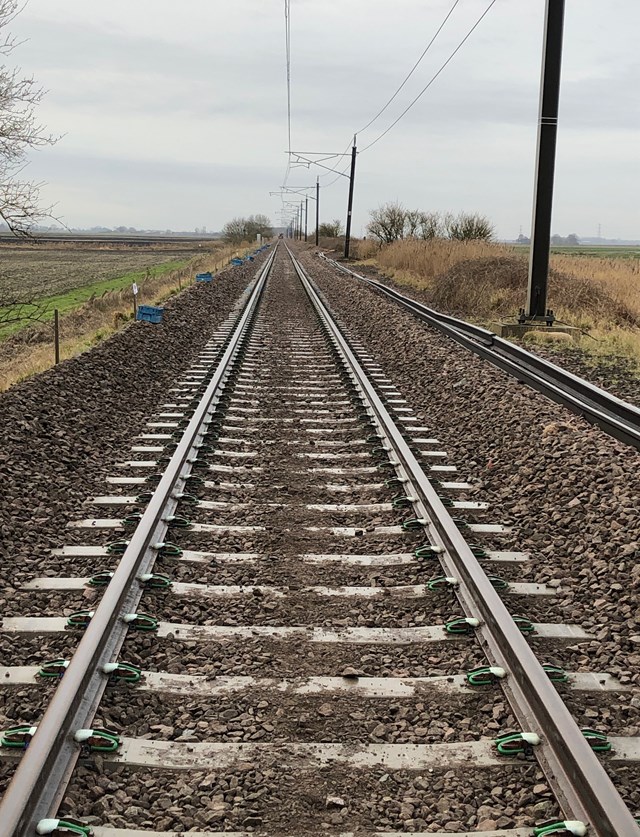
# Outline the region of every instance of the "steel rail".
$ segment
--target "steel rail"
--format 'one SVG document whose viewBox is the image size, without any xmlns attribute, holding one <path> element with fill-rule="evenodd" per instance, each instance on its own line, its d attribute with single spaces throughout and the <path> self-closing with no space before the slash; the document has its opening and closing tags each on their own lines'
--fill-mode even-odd
<svg viewBox="0 0 640 837">
<path fill-rule="evenodd" d="M 606 391 L 505 339 L 484 328 L 436 311 L 371 278 L 364 276 L 321 254 L 322 258 L 340 271 L 359 280 L 411 312 L 417 317 L 499 368 L 598 426 L 611 436 L 640 450 L 640 409 L 620 399 Z"/>
<path fill-rule="evenodd" d="M 381 439 L 388 450 L 400 479 L 412 488 L 414 510 L 425 525 L 425 532 L 435 549 L 447 575 L 457 580 L 456 592 L 466 616 L 480 620 L 476 631 L 483 650 L 492 664 L 504 669 L 508 675 L 500 683 L 524 732 L 534 732 L 541 741 L 533 750 L 567 819 L 581 821 L 589 826 L 589 833 L 603 837 L 618 837 L 640 833 L 633 817 L 525 639 L 457 527 L 363 369 L 322 296 L 302 266 L 287 247 L 295 268 L 311 301 L 335 345 L 348 365 L 353 379 L 362 394 L 362 399 L 380 429 Z"/>
<path fill-rule="evenodd" d="M 81 750 L 74 738 L 75 731 L 90 726 L 108 679 L 102 667 L 116 658 L 129 626 L 123 619 L 139 601 L 143 589 L 135 580 L 153 566 L 157 553 L 154 545 L 163 542 L 168 526 L 167 518 L 173 514 L 179 498 L 175 490 L 188 476 L 202 436 L 211 420 L 219 394 L 251 324 L 277 251 L 277 244 L 265 264 L 257 274 L 247 300 L 218 365 L 150 501 L 60 682 L 0 804 L 0 832 L 8 837 L 34 836 L 39 820 L 55 814 Z"/>
</svg>

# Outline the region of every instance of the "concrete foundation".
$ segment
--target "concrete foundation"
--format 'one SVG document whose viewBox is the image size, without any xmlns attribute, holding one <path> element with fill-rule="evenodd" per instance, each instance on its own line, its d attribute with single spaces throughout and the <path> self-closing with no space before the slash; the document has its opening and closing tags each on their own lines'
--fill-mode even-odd
<svg viewBox="0 0 640 837">
<path fill-rule="evenodd" d="M 548 335 L 549 342 L 565 340 L 567 339 L 559 336 L 555 339 L 552 335 L 568 335 L 573 341 L 578 341 L 580 336 L 580 330 L 576 327 L 561 325 L 546 326 L 540 323 L 526 323 L 522 325 L 516 322 L 490 322 L 487 326 L 488 329 L 494 332 L 499 336 L 505 338 L 521 338 L 529 332 L 537 332 L 543 335 Z"/>
</svg>

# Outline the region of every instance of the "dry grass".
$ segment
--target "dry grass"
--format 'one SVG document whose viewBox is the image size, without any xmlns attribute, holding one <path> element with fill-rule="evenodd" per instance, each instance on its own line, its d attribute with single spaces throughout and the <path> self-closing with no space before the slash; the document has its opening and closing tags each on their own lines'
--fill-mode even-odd
<svg viewBox="0 0 640 837">
<path fill-rule="evenodd" d="M 117 331 L 133 318 L 133 297 L 131 287 L 125 289 L 105 292 L 60 317 L 60 353 L 63 360 L 76 356 Z M 0 343 L 0 392 L 18 381 L 49 368 L 54 364 L 53 329 L 52 323 L 42 323 L 25 328 Z M 226 265 L 231 257 L 243 252 L 248 248 L 235 246 L 220 246 L 213 251 L 192 259 L 186 267 L 146 278 L 138 283 L 139 287 L 138 304 L 160 304 L 168 298 L 194 282 L 195 273 L 208 270 L 217 271 Z"/>
<path fill-rule="evenodd" d="M 507 246 L 482 242 L 427 241 L 405 240 L 383 247 L 369 240 L 356 243 L 356 255 L 366 264 L 375 265 L 396 282 L 418 289 L 425 302 L 440 310 L 465 318 L 483 322 L 504 318 L 512 318 L 525 303 L 527 282 L 527 255 Z M 593 352 L 630 355 L 640 361 L 640 260 L 632 258 L 619 259 L 559 254 L 552 255 L 549 282 L 549 304 L 559 321 L 576 326 L 592 337 L 582 341 L 584 347 Z"/>
</svg>

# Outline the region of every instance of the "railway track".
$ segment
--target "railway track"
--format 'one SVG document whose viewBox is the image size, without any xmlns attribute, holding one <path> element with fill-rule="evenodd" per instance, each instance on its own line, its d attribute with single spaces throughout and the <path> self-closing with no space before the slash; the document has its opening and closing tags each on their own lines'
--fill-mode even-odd
<svg viewBox="0 0 640 837">
<path fill-rule="evenodd" d="M 490 834 L 511 837 L 556 834 L 630 835 L 639 833 L 631 811 L 607 774 L 640 759 L 639 740 L 580 729 L 572 717 L 581 704 L 604 695 L 607 701 L 630 688 L 602 671 L 567 671 L 549 662 L 563 657 L 563 648 L 591 639 L 580 627 L 553 619 L 554 588 L 518 581 L 529 555 L 500 548 L 506 530 L 447 459 L 431 429 L 414 411 L 366 351 L 335 318 L 295 255 L 278 245 L 234 310 L 134 445 L 130 461 L 115 464 L 104 495 L 92 497 L 53 556 L 66 574 L 28 580 L 8 602 L 1 630 L 15 639 L 12 657 L 0 671 L 2 688 L 14 722 L 4 733 L 0 761 L 9 783 L 0 808 L 1 834 L 177 835 L 257 834 Z"/>
</svg>

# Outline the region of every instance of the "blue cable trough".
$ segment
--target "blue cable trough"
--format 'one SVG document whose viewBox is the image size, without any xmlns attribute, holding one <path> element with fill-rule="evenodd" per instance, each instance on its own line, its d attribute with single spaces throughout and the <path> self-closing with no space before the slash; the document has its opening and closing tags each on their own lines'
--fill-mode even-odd
<svg viewBox="0 0 640 837">
<path fill-rule="evenodd" d="M 156 324 L 162 323 L 163 319 L 164 308 L 144 305 L 139 305 L 137 311 L 136 320 L 148 322 Z"/>
<path fill-rule="evenodd" d="M 211 272 L 206 272 L 202 273 L 198 273 L 195 278 L 197 282 L 209 283 L 213 281 L 213 276 Z"/>
<path fill-rule="evenodd" d="M 238 266 L 243 264 L 243 259 L 239 258 L 232 258 L 231 260 L 231 264 L 235 266 Z"/>
</svg>

